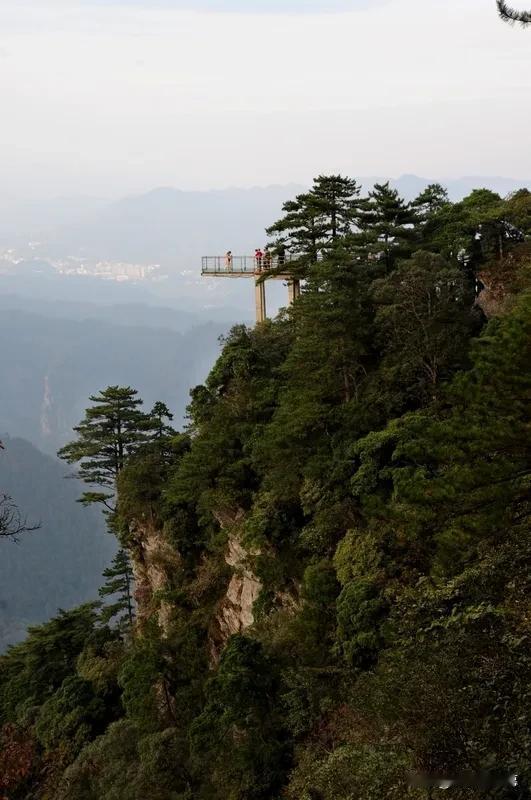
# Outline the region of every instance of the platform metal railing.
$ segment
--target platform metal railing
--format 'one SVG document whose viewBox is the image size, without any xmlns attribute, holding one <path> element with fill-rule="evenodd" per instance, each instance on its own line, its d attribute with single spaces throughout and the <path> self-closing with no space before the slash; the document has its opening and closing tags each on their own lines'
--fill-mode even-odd
<svg viewBox="0 0 531 800">
<path fill-rule="evenodd" d="M 230 254 L 222 256 L 206 256 L 202 258 L 202 274 L 210 275 L 223 274 L 230 274 L 251 275 L 272 270 L 278 270 L 291 262 L 299 260 L 299 256 L 288 254 L 284 256 L 265 254 L 261 257 L 244 255 L 245 256 L 234 256 Z"/>
</svg>

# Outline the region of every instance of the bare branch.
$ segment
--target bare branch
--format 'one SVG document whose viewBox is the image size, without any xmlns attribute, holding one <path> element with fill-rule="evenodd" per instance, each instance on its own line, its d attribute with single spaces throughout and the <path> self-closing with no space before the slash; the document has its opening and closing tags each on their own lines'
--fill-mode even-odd
<svg viewBox="0 0 531 800">
<path fill-rule="evenodd" d="M 20 511 L 10 496 L 4 494 L 0 494 L 0 538 L 10 538 L 16 542 L 22 534 L 38 530 L 41 525 L 29 525 L 26 519 L 22 517 Z"/>
</svg>

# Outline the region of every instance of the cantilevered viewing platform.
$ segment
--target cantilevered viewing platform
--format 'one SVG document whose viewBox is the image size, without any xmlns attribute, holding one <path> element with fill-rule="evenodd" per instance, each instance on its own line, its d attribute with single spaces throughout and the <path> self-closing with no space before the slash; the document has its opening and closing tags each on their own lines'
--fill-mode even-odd
<svg viewBox="0 0 531 800">
<path fill-rule="evenodd" d="M 202 260 L 202 275 L 208 277 L 253 278 L 255 282 L 256 318 L 258 324 L 266 320 L 266 293 L 265 284 L 266 280 L 282 280 L 288 283 L 288 297 L 290 305 L 300 294 L 300 280 L 292 275 L 289 270 L 289 263 L 297 260 L 289 255 L 283 256 L 274 256 L 266 253 L 262 257 L 250 256 L 236 256 L 228 253 L 224 256 L 205 256 Z"/>
</svg>

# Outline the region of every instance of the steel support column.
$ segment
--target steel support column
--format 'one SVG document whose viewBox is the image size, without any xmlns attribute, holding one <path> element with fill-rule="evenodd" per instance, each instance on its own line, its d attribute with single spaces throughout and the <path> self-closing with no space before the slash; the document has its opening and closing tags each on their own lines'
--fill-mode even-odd
<svg viewBox="0 0 531 800">
<path fill-rule="evenodd" d="M 256 279 L 255 284 L 256 319 L 257 324 L 262 323 L 266 320 L 266 296 L 265 281 L 260 282 Z"/>
<path fill-rule="evenodd" d="M 300 280 L 296 279 L 288 281 L 288 297 L 290 306 L 300 295 Z"/>
</svg>

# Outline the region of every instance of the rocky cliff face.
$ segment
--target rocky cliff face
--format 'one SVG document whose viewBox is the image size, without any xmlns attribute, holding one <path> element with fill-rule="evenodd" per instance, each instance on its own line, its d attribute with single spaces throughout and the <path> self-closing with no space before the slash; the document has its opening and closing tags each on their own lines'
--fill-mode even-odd
<svg viewBox="0 0 531 800">
<path fill-rule="evenodd" d="M 167 599 L 167 592 L 175 583 L 175 575 L 182 563 L 179 555 L 166 539 L 162 531 L 151 521 L 134 522 L 130 527 L 132 543 L 131 553 L 135 583 L 135 599 L 137 606 L 137 623 L 140 630 L 155 614 L 163 636 L 168 637 L 170 629 L 172 614 L 171 602 Z M 224 645 L 230 636 L 244 631 L 254 624 L 253 607 L 263 586 L 249 565 L 250 554 L 241 543 L 240 537 L 243 514 L 238 512 L 234 514 L 219 514 L 218 521 L 229 533 L 224 558 L 232 573 L 226 591 L 216 608 L 210 630 L 210 647 L 213 660 L 217 660 Z"/>
<path fill-rule="evenodd" d="M 484 287 L 477 298 L 476 303 L 483 312 L 488 320 L 493 317 L 499 316 L 502 312 L 507 299 L 507 293 L 502 285 L 492 280 L 492 276 L 488 273 L 480 273 L 479 277 Z"/>
<path fill-rule="evenodd" d="M 252 569 L 252 558 L 260 553 L 246 549 L 242 542 L 244 513 L 240 509 L 236 512 L 218 512 L 215 517 L 227 534 L 227 541 L 223 557 L 231 573 L 224 592 L 214 608 L 208 633 L 211 664 L 216 664 L 225 645 L 232 635 L 245 632 L 255 624 L 254 606 L 262 590 L 262 583 Z M 172 619 L 172 605 L 167 592 L 175 586 L 177 574 L 181 567 L 181 557 L 153 522 L 134 522 L 130 527 L 132 543 L 131 552 L 135 582 L 135 599 L 137 606 L 137 624 L 140 632 L 149 619 L 156 618 L 163 637 L 169 637 Z M 298 605 L 297 586 L 292 591 L 279 593 L 275 599 L 277 607 L 294 611 Z"/>
<path fill-rule="evenodd" d="M 132 538 L 131 554 L 135 584 L 135 601 L 137 605 L 137 623 L 140 630 L 155 613 L 163 638 L 168 636 L 171 622 L 172 612 L 171 604 L 164 596 L 173 584 L 172 579 L 181 564 L 179 553 L 168 543 L 161 530 L 152 522 L 134 522 L 130 527 Z"/>
<path fill-rule="evenodd" d="M 222 602 L 216 617 L 216 621 L 220 636 L 224 642 L 236 633 L 240 633 L 250 627 L 254 623 L 253 606 L 262 589 L 262 585 L 256 576 L 248 566 L 249 553 L 244 549 L 240 541 L 235 537 L 230 537 L 227 546 L 225 560 L 233 572 L 225 597 Z"/>
<path fill-rule="evenodd" d="M 517 250 L 508 254 L 499 261 L 488 264 L 478 273 L 477 277 L 481 285 L 482 289 L 477 298 L 476 303 L 488 319 L 509 313 L 519 293 L 527 288 L 527 276 L 531 255 L 531 246 L 527 243 Z"/>
<path fill-rule="evenodd" d="M 227 640 L 233 635 L 244 631 L 254 624 L 253 607 L 261 592 L 262 584 L 250 567 L 250 556 L 255 555 L 244 548 L 241 542 L 242 524 L 244 516 L 242 509 L 234 513 L 224 512 L 219 512 L 216 517 L 221 526 L 228 531 L 228 538 L 225 553 L 225 560 L 232 573 L 225 595 L 220 602 L 212 622 L 209 635 L 212 660 L 217 661 L 220 653 Z"/>
</svg>

